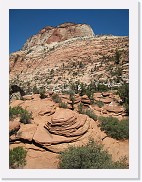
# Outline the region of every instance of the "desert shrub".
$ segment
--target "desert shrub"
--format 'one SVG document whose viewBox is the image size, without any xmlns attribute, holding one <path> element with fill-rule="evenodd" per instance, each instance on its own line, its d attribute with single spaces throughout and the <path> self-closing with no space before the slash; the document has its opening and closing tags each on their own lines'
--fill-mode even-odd
<svg viewBox="0 0 142 182">
<path fill-rule="evenodd" d="M 125 110 L 127 113 L 128 115 L 129 113 L 129 83 L 124 83 L 123 85 L 118 88 L 118 94 L 122 100 L 122 103 L 125 108 Z"/>
<path fill-rule="evenodd" d="M 63 102 L 60 102 L 59 105 L 60 108 L 68 108 L 67 104 Z"/>
<path fill-rule="evenodd" d="M 33 93 L 36 94 L 40 94 L 40 98 L 42 99 L 46 98 L 45 92 L 45 88 L 41 87 L 42 88 L 37 88 L 35 85 L 33 88 Z"/>
<path fill-rule="evenodd" d="M 70 147 L 61 153 L 59 157 L 60 161 L 59 164 L 59 168 L 66 169 L 123 169 L 127 168 L 127 165 L 125 160 L 123 161 L 119 160 L 121 161 L 113 162 L 111 156 L 107 151 L 103 150 L 103 146 L 96 143 L 92 140 L 90 140 L 85 146 L 75 147 Z"/>
<path fill-rule="evenodd" d="M 119 51 L 117 50 L 116 49 L 115 56 L 115 63 L 118 64 L 120 63 L 120 57 L 121 55 Z"/>
<path fill-rule="evenodd" d="M 32 49 L 28 50 L 27 54 L 29 54 L 33 51 L 31 50 Z"/>
<path fill-rule="evenodd" d="M 47 97 L 45 94 L 46 93 L 44 88 L 40 88 L 39 90 L 40 98 L 43 99 Z"/>
<path fill-rule="evenodd" d="M 52 68 L 50 71 L 50 75 L 54 75 L 54 70 Z"/>
<path fill-rule="evenodd" d="M 98 105 L 99 109 L 100 108 L 104 106 L 104 103 L 101 101 L 95 101 L 95 104 Z"/>
<path fill-rule="evenodd" d="M 96 114 L 92 111 L 88 109 L 84 111 L 82 111 L 84 112 L 82 113 L 87 115 L 95 121 L 97 120 L 97 118 Z"/>
<path fill-rule="evenodd" d="M 31 122 L 30 119 L 31 121 L 32 116 L 33 115 L 26 110 L 19 106 L 18 106 L 11 108 L 10 106 L 9 111 L 9 119 L 12 119 L 19 116 L 20 118 L 20 122 L 25 123 L 23 124 L 27 124 Z"/>
<path fill-rule="evenodd" d="M 33 88 L 33 93 L 35 94 L 39 94 L 39 91 L 37 87 L 35 85 Z"/>
<path fill-rule="evenodd" d="M 78 112 L 81 114 L 83 111 L 83 104 L 81 102 L 78 106 Z"/>
<path fill-rule="evenodd" d="M 93 81 L 91 81 L 88 85 L 85 83 L 79 82 L 81 81 L 77 81 L 74 83 L 72 83 L 69 85 L 71 90 L 74 91 L 75 94 L 79 94 L 80 96 L 87 95 L 93 104 L 94 99 L 93 96 L 95 92 L 104 92 L 110 90 L 110 88 L 108 86 L 101 83 L 97 83 L 97 85 L 95 80 Z"/>
<path fill-rule="evenodd" d="M 99 92 L 104 92 L 109 90 L 108 86 L 103 84 L 101 84 L 99 83 L 96 88 L 96 91 Z"/>
<path fill-rule="evenodd" d="M 23 111 L 20 116 L 20 122 L 26 124 L 32 123 L 31 122 L 31 112 L 30 114 L 27 110 L 23 110 Z"/>
<path fill-rule="evenodd" d="M 97 117 L 95 113 L 91 110 L 87 109 L 83 109 L 83 105 L 81 103 L 78 107 L 78 111 L 80 114 L 84 114 L 87 115 L 95 121 L 97 121 Z"/>
<path fill-rule="evenodd" d="M 129 137 L 129 121 L 127 120 L 123 120 L 119 121 L 117 118 L 111 117 L 102 117 L 102 116 L 98 118 L 99 122 L 100 122 L 99 126 L 101 129 L 103 131 L 109 136 L 118 140 L 124 139 L 128 139 Z"/>
<path fill-rule="evenodd" d="M 59 95 L 54 93 L 52 96 L 52 100 L 57 103 L 60 103 L 61 101 L 61 97 L 60 99 Z"/>
<path fill-rule="evenodd" d="M 75 98 L 75 94 L 73 90 L 70 90 L 69 94 L 69 98 L 71 102 L 72 110 L 74 110 L 74 104 Z"/>
<path fill-rule="evenodd" d="M 84 68 L 85 66 L 82 62 L 81 60 L 78 64 L 79 64 L 79 68 Z"/>
<path fill-rule="evenodd" d="M 16 132 L 20 129 L 14 129 L 10 131 L 9 132 L 9 136 L 16 134 L 18 133 Z"/>
<path fill-rule="evenodd" d="M 25 163 L 26 165 L 26 160 L 25 160 L 27 152 L 23 147 L 17 147 L 15 148 L 10 150 L 9 153 L 9 167 L 11 168 L 15 168 L 13 169 L 17 168 L 21 168 L 24 167 Z"/>
</svg>

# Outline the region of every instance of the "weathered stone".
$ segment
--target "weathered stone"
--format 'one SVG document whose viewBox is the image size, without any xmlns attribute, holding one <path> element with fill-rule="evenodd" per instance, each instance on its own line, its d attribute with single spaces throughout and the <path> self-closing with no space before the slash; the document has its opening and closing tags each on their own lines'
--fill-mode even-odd
<svg viewBox="0 0 142 182">
<path fill-rule="evenodd" d="M 90 104 L 91 102 L 87 95 L 83 95 L 81 99 L 81 102 L 86 104 Z"/>
<path fill-rule="evenodd" d="M 110 93 L 108 92 L 103 92 L 102 95 L 104 97 L 106 97 L 110 95 Z"/>
<path fill-rule="evenodd" d="M 97 98 L 101 98 L 102 97 L 102 93 L 94 93 L 94 98 L 96 99 Z"/>
<path fill-rule="evenodd" d="M 18 139 L 22 139 L 30 141 L 32 141 L 32 140 L 37 128 L 37 125 L 35 124 L 24 124 L 22 125 L 21 125 L 20 129 L 17 134 L 16 137 Z"/>
<path fill-rule="evenodd" d="M 108 104 L 112 102 L 112 99 L 110 98 L 102 98 L 99 100 L 106 104 Z"/>
<path fill-rule="evenodd" d="M 108 106 L 104 108 L 109 112 L 113 112 L 117 114 L 118 113 L 120 113 L 124 111 L 124 109 L 120 106 Z"/>
<path fill-rule="evenodd" d="M 24 98 L 22 99 L 29 100 L 33 99 L 32 95 L 26 95 L 22 97 Z"/>
<path fill-rule="evenodd" d="M 20 129 L 20 123 L 21 125 L 20 120 L 20 118 L 18 117 L 13 120 L 9 122 L 9 131 L 11 132 L 12 131 L 16 131 Z"/>
<path fill-rule="evenodd" d="M 14 93 L 10 96 L 10 100 L 11 102 L 15 100 L 20 100 L 22 98 L 20 92 L 16 92 L 18 93 Z"/>
</svg>

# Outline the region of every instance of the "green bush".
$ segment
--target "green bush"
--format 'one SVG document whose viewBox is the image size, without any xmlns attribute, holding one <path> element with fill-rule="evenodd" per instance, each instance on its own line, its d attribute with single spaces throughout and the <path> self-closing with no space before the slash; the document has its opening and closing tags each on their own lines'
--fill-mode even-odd
<svg viewBox="0 0 142 182">
<path fill-rule="evenodd" d="M 52 100 L 57 103 L 60 103 L 61 101 L 61 97 L 60 99 L 59 95 L 54 93 L 52 96 Z"/>
<path fill-rule="evenodd" d="M 33 88 L 33 93 L 36 94 L 40 94 L 40 98 L 43 99 L 47 97 L 45 94 L 45 88 L 42 87 L 38 89 L 35 85 Z"/>
<path fill-rule="evenodd" d="M 39 94 L 39 91 L 37 87 L 35 85 L 33 88 L 33 93 L 35 94 Z"/>
<path fill-rule="evenodd" d="M 18 106 L 11 108 L 10 106 L 9 111 L 9 118 L 10 120 L 16 118 L 14 117 L 18 117 L 19 115 L 20 119 L 20 122 L 26 124 L 28 124 L 32 121 L 30 121 L 32 117 L 32 114 L 30 113 L 26 110 L 19 106 Z"/>
<path fill-rule="evenodd" d="M 107 85 L 101 84 L 99 83 L 96 88 L 96 91 L 99 92 L 105 92 L 109 90 L 110 90 Z"/>
<path fill-rule="evenodd" d="M 98 105 L 99 108 L 102 108 L 104 105 L 105 104 L 101 101 L 95 101 L 94 105 L 95 104 Z"/>
<path fill-rule="evenodd" d="M 73 111 L 74 109 L 74 104 L 75 98 L 75 94 L 73 90 L 70 90 L 69 97 L 69 98 L 71 102 L 71 105 Z"/>
<path fill-rule="evenodd" d="M 13 169 L 17 168 L 21 168 L 24 167 L 25 163 L 26 165 L 26 160 L 25 160 L 27 152 L 24 148 L 23 150 L 23 147 L 17 147 L 9 151 L 9 167 L 11 168 L 15 168 Z"/>
<path fill-rule="evenodd" d="M 78 106 L 78 111 L 81 115 L 83 111 L 83 106 L 84 106 L 81 102 Z"/>
<path fill-rule="evenodd" d="M 46 93 L 44 88 L 40 88 L 39 90 L 40 98 L 43 99 L 47 97 L 45 94 Z"/>
<path fill-rule="evenodd" d="M 118 64 L 120 63 L 120 57 L 121 55 L 119 51 L 117 50 L 116 49 L 115 56 L 115 63 Z"/>
<path fill-rule="evenodd" d="M 129 83 L 124 83 L 123 85 L 118 88 L 118 93 L 121 99 L 122 99 L 122 103 L 125 108 L 125 110 L 127 113 L 128 115 L 129 113 Z"/>
<path fill-rule="evenodd" d="M 60 102 L 59 105 L 60 108 L 68 108 L 67 104 L 63 102 Z"/>
<path fill-rule="evenodd" d="M 83 109 L 83 104 L 79 104 L 81 105 L 78 105 L 78 111 L 80 114 L 84 114 L 87 115 L 95 121 L 97 121 L 97 117 L 93 111 L 88 109 Z"/>
<path fill-rule="evenodd" d="M 127 120 L 123 120 L 119 121 L 117 118 L 109 117 L 102 117 L 102 116 L 98 118 L 99 122 L 100 122 L 99 126 L 101 129 L 103 131 L 109 136 L 118 140 L 124 139 L 128 139 L 129 137 L 129 121 Z"/>
<path fill-rule="evenodd" d="M 87 115 L 95 121 L 97 121 L 97 117 L 93 111 L 86 109 L 88 110 L 82 111 L 84 112 L 82 113 Z"/>
<path fill-rule="evenodd" d="M 92 140 L 90 140 L 85 146 L 75 147 L 70 147 L 66 150 L 62 152 L 61 153 L 59 157 L 60 161 L 59 162 L 59 168 L 66 169 L 123 169 L 127 168 L 127 165 L 125 159 L 123 162 L 122 160 L 115 162 L 112 161 L 112 157 L 111 156 L 107 151 L 103 150 L 103 146 L 101 145 L 99 145 Z"/>
</svg>

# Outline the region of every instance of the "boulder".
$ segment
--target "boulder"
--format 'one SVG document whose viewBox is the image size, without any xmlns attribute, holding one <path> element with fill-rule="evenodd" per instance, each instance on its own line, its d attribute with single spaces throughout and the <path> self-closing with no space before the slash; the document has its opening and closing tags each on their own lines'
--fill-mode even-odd
<svg viewBox="0 0 142 182">
<path fill-rule="evenodd" d="M 11 94 L 10 99 L 11 102 L 15 100 L 21 100 L 22 97 L 21 96 L 20 92 L 15 93 Z"/>
<path fill-rule="evenodd" d="M 18 117 L 13 120 L 9 122 L 9 132 L 16 131 L 18 131 L 20 128 L 20 123 L 21 125 L 20 120 L 20 118 Z"/>
<path fill-rule="evenodd" d="M 16 136 L 17 139 L 22 139 L 30 141 L 32 141 L 32 140 L 37 128 L 37 125 L 35 124 L 22 124 L 19 131 L 18 132 Z"/>
</svg>

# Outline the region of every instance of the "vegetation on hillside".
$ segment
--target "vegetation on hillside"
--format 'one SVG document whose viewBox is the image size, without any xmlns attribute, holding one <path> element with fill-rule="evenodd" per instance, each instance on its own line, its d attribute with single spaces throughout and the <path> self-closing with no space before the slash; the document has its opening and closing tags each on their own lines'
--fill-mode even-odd
<svg viewBox="0 0 142 182">
<path fill-rule="evenodd" d="M 75 147 L 70 147 L 61 153 L 59 157 L 60 161 L 59 164 L 59 168 L 64 169 L 124 169 L 128 168 L 125 158 L 120 160 L 121 161 L 113 162 L 110 154 L 108 154 L 108 152 L 103 149 L 103 146 L 96 143 L 92 140 L 90 140 L 85 146 Z"/>
<path fill-rule="evenodd" d="M 129 113 L 129 83 L 124 83 L 123 85 L 118 88 L 118 93 L 121 99 L 122 99 L 122 103 L 125 108 L 125 110 L 127 113 L 128 115 Z"/>
<path fill-rule="evenodd" d="M 129 121 L 127 120 L 123 120 L 119 121 L 117 118 L 111 117 L 104 117 L 100 116 L 98 119 L 100 124 L 99 125 L 100 129 L 105 132 L 108 136 L 118 140 L 127 139 L 129 138 Z"/>
<path fill-rule="evenodd" d="M 9 168 L 13 168 L 14 169 L 19 168 L 23 168 L 26 164 L 26 160 L 25 160 L 27 152 L 23 147 L 18 147 L 11 149 L 9 152 Z"/>
<path fill-rule="evenodd" d="M 83 105 L 81 102 L 78 106 L 78 112 L 81 114 L 83 114 L 87 115 L 95 121 L 97 120 L 97 116 L 92 110 L 88 109 L 83 109 Z"/>
<path fill-rule="evenodd" d="M 27 124 L 31 123 L 32 115 L 31 113 L 30 113 L 26 110 L 19 106 L 15 106 L 17 107 L 9 107 L 9 118 L 10 120 L 15 118 L 16 117 L 20 117 L 20 122 L 26 124 Z"/>
</svg>

